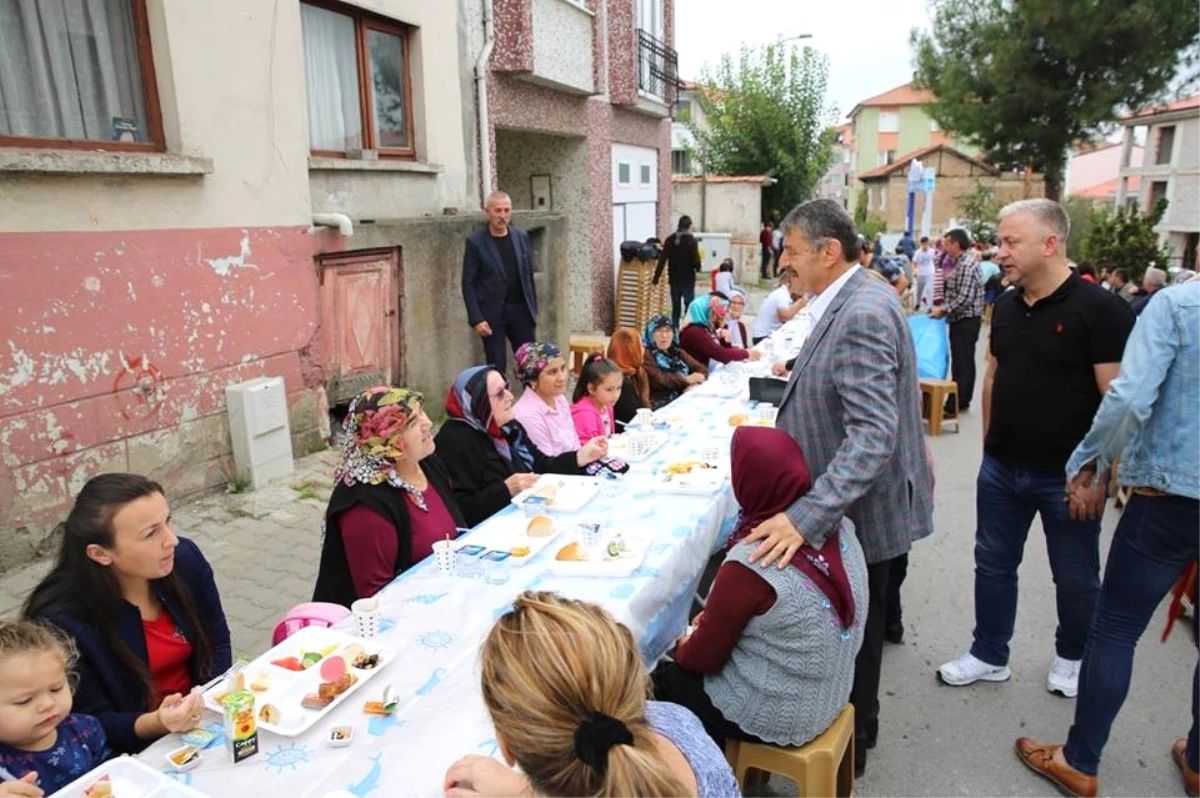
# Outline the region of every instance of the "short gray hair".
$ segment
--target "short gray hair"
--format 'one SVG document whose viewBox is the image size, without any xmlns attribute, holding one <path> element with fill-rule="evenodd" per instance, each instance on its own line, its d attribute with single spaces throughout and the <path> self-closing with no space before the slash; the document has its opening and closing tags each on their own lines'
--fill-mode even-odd
<svg viewBox="0 0 1200 798">
<path fill-rule="evenodd" d="M 508 200 L 511 204 L 511 199 L 510 195 L 503 191 L 499 190 L 496 190 L 489 193 L 485 199 L 483 207 L 485 208 L 489 207 L 492 201 L 496 199 L 503 199 Z"/>
<path fill-rule="evenodd" d="M 830 239 L 840 241 L 843 259 L 847 262 L 854 262 L 859 258 L 860 244 L 853 220 L 837 201 L 827 198 L 819 198 L 802 203 L 789 212 L 780 224 L 780 228 L 785 236 L 794 231 L 799 231 L 814 249 Z"/>
<path fill-rule="evenodd" d="M 1003 207 L 998 215 L 998 219 L 1002 221 L 1009 216 L 1020 213 L 1029 213 L 1039 222 L 1050 230 L 1059 240 L 1061 245 L 1065 246 L 1070 230 L 1070 219 L 1061 205 L 1053 200 L 1041 198 L 1033 198 L 1014 201 Z"/>
<path fill-rule="evenodd" d="M 1167 274 L 1163 269 L 1156 267 L 1149 267 L 1144 274 L 1143 281 L 1156 285 L 1161 286 L 1165 285 L 1167 280 Z"/>
</svg>

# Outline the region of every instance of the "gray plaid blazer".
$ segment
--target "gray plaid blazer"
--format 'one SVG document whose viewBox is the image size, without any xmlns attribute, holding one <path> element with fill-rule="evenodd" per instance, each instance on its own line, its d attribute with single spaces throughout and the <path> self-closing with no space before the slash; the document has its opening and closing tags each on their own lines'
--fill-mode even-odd
<svg viewBox="0 0 1200 798">
<path fill-rule="evenodd" d="M 778 412 L 777 426 L 790 434 L 801 447 L 815 482 L 810 492 L 789 507 L 787 515 L 812 545 L 821 546 L 843 515 L 853 521 L 868 564 L 904 555 L 914 541 L 932 534 L 932 472 L 926 456 L 915 348 L 900 300 L 889 286 L 860 271 L 847 280 L 811 333 L 797 357 Z"/>
</svg>

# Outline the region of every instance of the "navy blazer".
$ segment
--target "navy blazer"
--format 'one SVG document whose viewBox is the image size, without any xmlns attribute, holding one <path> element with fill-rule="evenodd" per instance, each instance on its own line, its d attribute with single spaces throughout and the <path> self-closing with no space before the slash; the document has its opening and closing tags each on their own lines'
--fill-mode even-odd
<svg viewBox="0 0 1200 798">
<path fill-rule="evenodd" d="M 467 238 L 463 258 L 461 286 L 469 323 L 472 327 L 482 321 L 495 325 L 502 322 L 505 296 L 507 292 L 507 275 L 498 249 L 486 225 L 485 226 Z M 510 225 L 509 230 L 517 260 L 517 265 L 522 285 L 522 291 L 533 322 L 537 320 L 537 301 L 529 236 L 523 229 Z"/>
<path fill-rule="evenodd" d="M 75 639 L 80 654 L 76 668 L 78 680 L 74 695 L 73 711 L 94 716 L 101 722 L 110 747 L 117 753 L 137 753 L 154 741 L 139 738 L 134 729 L 136 718 L 154 708 L 148 706 L 148 696 L 140 680 L 120 659 L 95 627 L 77 617 L 69 607 L 51 610 L 45 618 Z M 190 591 L 210 642 L 212 654 L 211 669 L 201 672 L 194 656 L 189 666 L 193 685 L 200 685 L 231 666 L 231 641 L 212 569 L 194 542 L 180 536 L 175 553 L 175 571 Z M 122 642 L 148 667 L 148 656 L 140 611 L 128 602 L 122 614 L 116 621 L 116 631 Z M 196 630 L 177 606 L 159 590 L 158 597 L 188 640 L 196 640 Z"/>
</svg>

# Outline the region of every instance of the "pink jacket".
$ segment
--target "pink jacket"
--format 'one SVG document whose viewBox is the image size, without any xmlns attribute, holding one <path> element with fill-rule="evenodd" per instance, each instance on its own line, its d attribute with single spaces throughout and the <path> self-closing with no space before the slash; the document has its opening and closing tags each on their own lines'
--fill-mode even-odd
<svg viewBox="0 0 1200 798">
<path fill-rule="evenodd" d="M 571 412 L 573 422 L 581 444 L 585 444 L 593 438 L 610 435 L 616 433 L 615 420 L 612 407 L 606 407 L 602 410 L 597 407 L 590 397 L 585 396 L 572 405 Z M 607 429 L 604 427 L 607 421 Z"/>
</svg>

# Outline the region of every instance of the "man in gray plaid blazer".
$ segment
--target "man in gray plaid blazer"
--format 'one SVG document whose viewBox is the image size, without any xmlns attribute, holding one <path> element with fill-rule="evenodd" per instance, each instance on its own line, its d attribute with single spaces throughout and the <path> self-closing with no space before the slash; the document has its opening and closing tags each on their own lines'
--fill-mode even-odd
<svg viewBox="0 0 1200 798">
<path fill-rule="evenodd" d="M 819 547 L 844 515 L 852 520 L 868 562 L 870 603 L 851 696 L 856 715 L 856 769 L 861 773 L 878 731 L 878 694 L 884 630 L 884 609 L 890 561 L 908 552 L 912 542 L 932 533 L 932 476 L 924 443 L 915 349 L 899 297 L 885 282 L 875 279 L 857 264 L 859 244 L 851 219 L 834 200 L 818 199 L 799 205 L 783 220 L 784 244 L 781 266 L 796 269 L 806 292 L 817 295 L 807 304 L 814 326 L 796 360 L 778 412 L 777 425 L 798 441 L 814 478 L 812 491 L 752 531 L 747 540 L 763 540 L 753 558 L 762 566 L 786 564 L 804 542 Z"/>
</svg>

